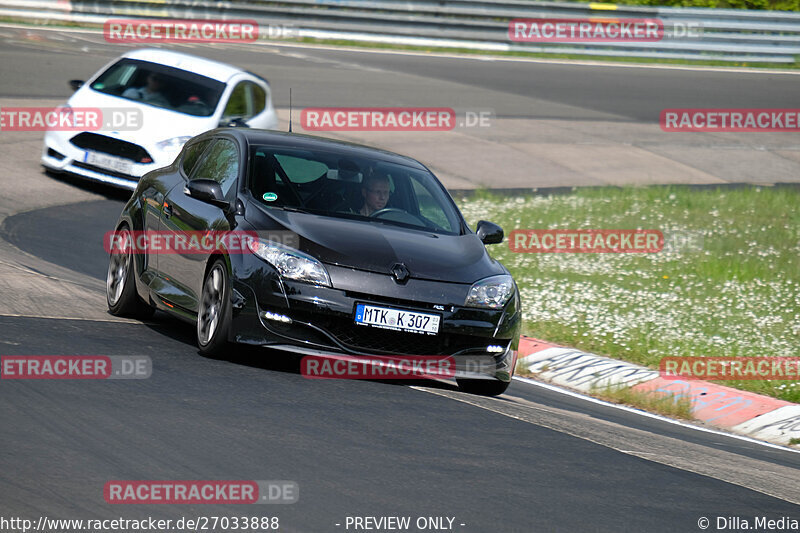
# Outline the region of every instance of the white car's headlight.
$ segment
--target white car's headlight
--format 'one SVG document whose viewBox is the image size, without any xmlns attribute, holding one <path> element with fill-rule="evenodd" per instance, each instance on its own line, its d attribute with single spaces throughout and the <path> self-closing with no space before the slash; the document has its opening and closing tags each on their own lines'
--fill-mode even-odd
<svg viewBox="0 0 800 533">
<path fill-rule="evenodd" d="M 191 136 L 179 136 L 160 141 L 156 143 L 156 147 L 164 151 L 173 151 L 180 150 L 186 142 L 192 138 Z"/>
<path fill-rule="evenodd" d="M 514 283 L 512 277 L 508 275 L 498 275 L 483 279 L 473 284 L 466 299 L 465 305 L 469 307 L 479 307 L 495 309 L 504 307 L 514 293 Z"/>
<path fill-rule="evenodd" d="M 321 262 L 310 256 L 292 248 L 274 242 L 257 239 L 251 239 L 248 243 L 250 250 L 256 255 L 269 263 L 278 270 L 281 276 L 288 279 L 330 287 L 331 285 L 329 275 Z"/>
</svg>

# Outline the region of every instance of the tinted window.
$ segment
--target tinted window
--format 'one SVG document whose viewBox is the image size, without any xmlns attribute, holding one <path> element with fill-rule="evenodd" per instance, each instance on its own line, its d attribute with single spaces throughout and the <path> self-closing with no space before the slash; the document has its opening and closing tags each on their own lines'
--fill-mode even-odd
<svg viewBox="0 0 800 533">
<path fill-rule="evenodd" d="M 252 92 L 253 108 L 253 114 L 254 116 L 259 114 L 265 109 L 266 105 L 266 92 L 263 88 L 256 84 L 251 83 Z"/>
<path fill-rule="evenodd" d="M 419 206 L 419 211 L 422 216 L 440 226 L 447 228 L 448 224 L 447 216 L 442 207 L 435 197 L 435 191 L 431 190 L 431 184 L 422 181 L 412 176 L 410 180 Z"/>
<path fill-rule="evenodd" d="M 383 161 L 342 156 L 332 152 L 279 149 L 257 146 L 250 149 L 251 172 L 249 188 L 255 197 L 271 208 L 290 208 L 330 217 L 358 219 L 383 224 L 392 224 L 441 233 L 458 234 L 461 230 L 461 219 L 452 202 L 434 176 L 427 171 Z"/>
<path fill-rule="evenodd" d="M 220 139 L 210 148 L 206 156 L 197 168 L 192 178 L 212 179 L 220 183 L 221 187 L 226 199 L 231 201 L 236 193 L 235 185 L 237 180 L 239 169 L 239 161 L 238 152 L 235 143 L 226 139 Z"/>
<path fill-rule="evenodd" d="M 225 119 L 239 118 L 248 119 L 260 113 L 264 110 L 265 106 L 266 93 L 263 88 L 251 82 L 245 81 L 236 85 L 227 103 L 222 116 Z"/>
<path fill-rule="evenodd" d="M 328 166 L 326 164 L 316 160 L 282 154 L 275 154 L 275 159 L 279 162 L 281 167 L 292 183 L 306 183 L 317 179 L 326 174 L 328 170 Z"/>
<path fill-rule="evenodd" d="M 184 154 L 182 162 L 182 168 L 186 176 L 190 176 L 194 167 L 206 148 L 209 144 L 211 140 L 205 140 L 187 147 Z"/>
<path fill-rule="evenodd" d="M 235 87 L 230 96 L 223 113 L 222 117 L 227 119 L 236 117 L 243 118 L 249 118 L 248 116 L 247 87 L 245 83 L 238 83 Z"/>
<path fill-rule="evenodd" d="M 194 116 L 211 116 L 219 103 L 220 97 L 225 87 L 224 83 L 190 72 L 150 62 L 130 59 L 122 59 L 110 67 L 92 83 L 91 88 L 96 91 Z"/>
</svg>

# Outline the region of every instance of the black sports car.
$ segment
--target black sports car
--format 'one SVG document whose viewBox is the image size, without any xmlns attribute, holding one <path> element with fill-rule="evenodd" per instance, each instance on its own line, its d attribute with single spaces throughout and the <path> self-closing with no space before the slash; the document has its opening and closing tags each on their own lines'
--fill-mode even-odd
<svg viewBox="0 0 800 533">
<path fill-rule="evenodd" d="M 458 387 L 465 391 L 493 395 L 503 393 L 512 379 L 518 346 L 521 315 L 518 288 L 506 269 L 487 254 L 484 245 L 503 241 L 503 229 L 482 220 L 473 233 L 440 181 L 423 165 L 413 159 L 373 148 L 304 135 L 249 129 L 216 129 L 191 139 L 171 166 L 145 174 L 125 207 L 112 234 L 116 242 L 139 243 L 111 251 L 107 282 L 107 301 L 114 315 L 144 316 L 158 308 L 195 324 L 200 353 L 221 356 L 230 342 L 262 345 L 309 354 L 390 355 L 447 355 L 456 361 Z M 198 251 L 175 245 L 192 241 L 179 236 L 241 233 L 245 245 L 235 249 L 230 239 Z M 478 356 L 493 363 L 489 371 L 458 367 L 459 360 Z M 153 236 L 174 245 L 170 254 L 154 244 Z"/>
</svg>

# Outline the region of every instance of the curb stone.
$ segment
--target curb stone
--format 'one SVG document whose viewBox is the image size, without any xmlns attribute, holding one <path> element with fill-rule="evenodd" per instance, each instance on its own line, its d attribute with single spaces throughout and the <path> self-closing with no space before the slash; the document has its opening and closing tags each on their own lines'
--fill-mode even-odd
<svg viewBox="0 0 800 533">
<path fill-rule="evenodd" d="M 623 361 L 552 344 L 538 339 L 523 336 L 520 340 L 519 362 L 538 379 L 587 393 L 607 387 L 623 387 L 660 396 L 672 395 L 676 398 L 687 397 L 691 400 L 692 415 L 698 420 L 735 433 L 781 445 L 788 445 L 792 439 L 800 439 L 800 405 L 700 380 L 667 380 L 661 377 L 658 371 Z"/>
</svg>

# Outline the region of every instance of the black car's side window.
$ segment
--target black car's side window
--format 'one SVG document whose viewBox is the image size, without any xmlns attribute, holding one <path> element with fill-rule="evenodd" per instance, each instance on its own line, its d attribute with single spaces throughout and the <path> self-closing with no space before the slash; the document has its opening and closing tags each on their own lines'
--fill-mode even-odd
<svg viewBox="0 0 800 533">
<path fill-rule="evenodd" d="M 187 177 L 190 176 L 195 166 L 203 153 L 209 144 L 211 140 L 207 139 L 190 146 L 185 151 L 181 164 L 183 172 Z"/>
<path fill-rule="evenodd" d="M 232 201 L 236 193 L 236 185 L 239 172 L 239 155 L 236 145 L 233 141 L 226 139 L 219 139 L 215 143 L 208 151 L 207 155 L 200 164 L 196 168 L 192 178 L 212 179 L 219 183 L 227 200 Z"/>
</svg>

